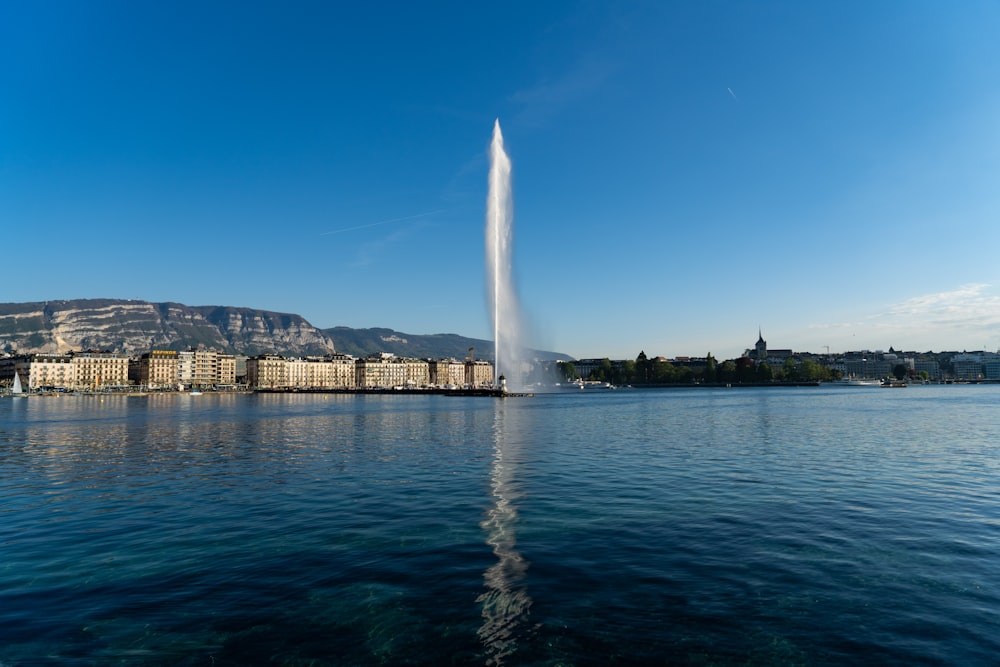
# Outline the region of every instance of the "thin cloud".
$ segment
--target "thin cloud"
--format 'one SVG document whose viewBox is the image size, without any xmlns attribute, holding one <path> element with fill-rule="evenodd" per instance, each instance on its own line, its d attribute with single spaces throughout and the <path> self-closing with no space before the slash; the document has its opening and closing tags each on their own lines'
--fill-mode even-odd
<svg viewBox="0 0 1000 667">
<path fill-rule="evenodd" d="M 515 92 L 509 99 L 522 108 L 517 118 L 526 124 L 533 125 L 541 124 L 549 118 L 593 95 L 617 69 L 608 62 L 593 60 L 582 63 L 575 69 L 554 80 L 542 81 L 531 87 Z"/>
<path fill-rule="evenodd" d="M 336 234 L 379 226 L 393 223 L 422 218 L 439 213 L 444 211 L 440 209 L 413 215 L 400 217 L 366 224 L 343 228 L 320 233 L 319 236 L 324 236 Z"/>
<path fill-rule="evenodd" d="M 727 89 L 732 98 L 738 102 L 739 101 L 736 95 L 733 91 L 731 87 L 727 87 Z"/>
<path fill-rule="evenodd" d="M 861 337 L 867 342 L 875 339 L 918 349 L 957 349 L 990 347 L 1000 339 L 1000 295 L 993 292 L 991 283 L 970 283 L 954 289 L 921 295 L 879 307 L 859 321 L 815 324 L 807 326 L 810 331 L 833 337 L 830 342 L 843 341 L 845 335 Z"/>
<path fill-rule="evenodd" d="M 987 293 L 991 285 L 987 283 L 972 283 L 953 290 L 919 296 L 889 306 L 886 310 L 886 315 L 893 319 L 914 323 L 929 323 L 937 326 L 964 327 L 975 326 L 984 327 L 1000 325 L 1000 295 Z"/>
</svg>

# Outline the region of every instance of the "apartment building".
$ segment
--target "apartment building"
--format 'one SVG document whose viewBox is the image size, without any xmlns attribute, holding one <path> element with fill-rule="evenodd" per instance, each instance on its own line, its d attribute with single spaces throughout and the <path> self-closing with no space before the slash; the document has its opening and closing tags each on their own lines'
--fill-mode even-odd
<svg viewBox="0 0 1000 667">
<path fill-rule="evenodd" d="M 222 386 L 227 386 L 236 384 L 237 372 L 237 361 L 234 355 L 219 353 L 217 356 L 217 371 L 216 384 Z"/>
<path fill-rule="evenodd" d="M 67 388 L 76 386 L 76 369 L 71 355 L 45 354 L 38 353 L 16 357 L 12 357 L 0 360 L 0 381 L 12 380 L 15 372 L 19 375 L 24 389 L 28 390 L 44 388 Z"/>
<path fill-rule="evenodd" d="M 112 386 L 123 386 L 128 384 L 129 355 L 123 353 L 101 352 L 80 352 L 72 354 L 72 363 L 76 369 L 75 386 L 81 388 L 92 388 Z"/>
<path fill-rule="evenodd" d="M 364 388 L 387 388 L 405 386 L 426 386 L 429 382 L 429 368 L 426 361 L 399 358 L 387 353 L 359 359 L 355 363 L 356 386 Z M 420 369 L 414 368 L 419 365 Z"/>
<path fill-rule="evenodd" d="M 492 386 L 494 381 L 493 374 L 493 367 L 492 363 L 480 359 L 475 361 L 465 361 L 465 383 L 474 387 Z"/>
<path fill-rule="evenodd" d="M 138 359 L 130 362 L 130 379 L 138 384 L 145 386 L 151 389 L 175 389 L 178 383 L 178 352 L 173 350 L 155 350 L 142 354 Z"/>
<path fill-rule="evenodd" d="M 249 386 L 256 388 L 265 388 L 269 389 L 284 388 L 291 386 L 286 379 L 286 361 L 283 356 L 271 354 L 266 354 L 247 358 L 247 382 Z"/>
</svg>

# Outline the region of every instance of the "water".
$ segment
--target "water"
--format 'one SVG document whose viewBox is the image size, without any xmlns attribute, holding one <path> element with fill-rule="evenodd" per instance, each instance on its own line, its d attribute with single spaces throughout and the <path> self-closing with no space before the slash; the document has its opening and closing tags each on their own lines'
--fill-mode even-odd
<svg viewBox="0 0 1000 667">
<path fill-rule="evenodd" d="M 583 392 L 503 400 L 436 396 L 236 395 L 0 399 L 0 662 L 4 665 L 248 665 L 476 664 L 545 665 L 994 664 L 1000 652 L 1000 386 L 947 386 L 898 390 L 831 388 Z"/>
<path fill-rule="evenodd" d="M 491 164 L 489 175 L 489 185 L 485 239 L 486 243 L 485 264 L 487 271 L 488 302 L 494 330 L 494 371 L 497 379 L 504 374 L 509 388 L 516 391 L 523 391 L 526 372 L 521 312 L 513 279 L 512 265 L 513 245 L 513 212 L 511 178 L 512 165 L 506 151 L 498 118 L 494 127 L 490 150 Z"/>
</svg>

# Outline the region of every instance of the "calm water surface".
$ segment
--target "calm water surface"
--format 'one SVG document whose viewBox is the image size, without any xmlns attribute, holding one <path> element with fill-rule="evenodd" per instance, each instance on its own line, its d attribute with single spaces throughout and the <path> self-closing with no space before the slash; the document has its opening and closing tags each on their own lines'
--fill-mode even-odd
<svg viewBox="0 0 1000 667">
<path fill-rule="evenodd" d="M 1000 651 L 1000 386 L 936 386 L 899 389 L 834 388 L 629 391 L 548 395 L 506 400 L 434 396 L 238 395 L 0 399 L 0 665 L 295 665 L 442 664 L 545 665 L 996 664 Z"/>
</svg>

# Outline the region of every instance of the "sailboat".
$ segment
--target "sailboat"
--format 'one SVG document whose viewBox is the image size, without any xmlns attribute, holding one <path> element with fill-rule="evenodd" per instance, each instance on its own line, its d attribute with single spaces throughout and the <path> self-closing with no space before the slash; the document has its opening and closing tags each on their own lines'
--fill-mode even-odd
<svg viewBox="0 0 1000 667">
<path fill-rule="evenodd" d="M 21 397 L 25 395 L 22 386 L 19 375 L 16 371 L 14 374 L 14 379 L 11 392 L 12 396 L 17 397 Z"/>
</svg>

